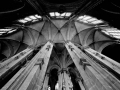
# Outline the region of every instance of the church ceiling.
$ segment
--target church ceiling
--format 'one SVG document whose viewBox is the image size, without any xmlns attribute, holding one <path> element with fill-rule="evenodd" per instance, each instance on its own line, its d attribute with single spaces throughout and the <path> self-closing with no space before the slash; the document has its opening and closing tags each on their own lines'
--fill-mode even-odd
<svg viewBox="0 0 120 90">
<path fill-rule="evenodd" d="M 69 1 L 63 2 L 65 1 L 57 2 L 53 0 L 51 2 L 48 0 L 24 0 L 26 1 L 20 0 L 12 0 L 10 1 L 2 0 L 1 3 L 2 4 L 9 6 L 9 8 L 4 8 L 1 4 L 0 13 L 0 24 L 1 22 L 0 28 L 1 26 L 0 33 L 0 49 L 1 53 L 5 55 L 7 57 L 9 57 L 17 53 L 21 50 L 25 49 L 28 46 L 36 47 L 44 45 L 47 41 L 51 41 L 55 43 L 55 47 L 58 43 L 67 43 L 65 42 L 69 41 L 73 42 L 76 45 L 81 46 L 79 45 L 85 46 L 89 46 L 98 51 L 110 43 L 115 43 L 116 39 L 113 37 L 106 35 L 105 34 L 102 30 L 103 30 L 110 25 L 114 27 L 119 28 L 119 25 L 115 22 L 119 20 L 118 14 L 119 16 L 119 4 L 115 1 L 109 0 L 76 0 L 71 2 Z M 64 44 L 59 44 L 61 45 L 58 45 L 60 49 L 57 48 L 56 51 L 60 51 L 64 46 Z M 9 56 L 6 52 L 10 52 Z M 3 48 L 5 45 L 7 49 Z M 109 7 L 111 8 L 106 8 Z M 90 18 L 93 17 L 95 18 Z M 118 17 L 117 19 L 115 18 Z"/>
<path fill-rule="evenodd" d="M 62 50 L 64 50 L 64 43 L 70 41 L 76 44 L 76 45 L 89 46 L 90 46 L 97 50 L 105 43 L 112 42 L 114 43 L 116 39 L 113 38 L 109 36 L 105 35 L 99 29 L 94 26 L 96 25 L 89 25 L 82 23 L 78 21 L 72 20 L 73 21 L 63 20 L 50 20 L 47 19 L 40 21 L 36 23 L 24 26 L 16 26 L 17 28 L 15 32 L 14 30 L 14 33 L 7 34 L 3 35 L 0 37 L 1 43 L 3 43 L 2 41 L 6 42 L 6 43 L 10 42 L 8 46 L 8 44 L 5 45 L 10 48 L 12 47 L 12 49 L 15 53 L 14 54 L 20 50 L 16 51 L 16 50 L 21 48 L 26 48 L 26 46 L 38 47 L 45 44 L 48 41 L 52 41 L 56 47 L 57 48 L 56 51 L 61 53 Z M 7 50 L 12 52 L 11 49 L 8 49 Z"/>
<path fill-rule="evenodd" d="M 83 84 L 83 86 L 87 86 L 89 87 L 88 83 L 92 83 L 92 81 L 98 83 L 99 80 L 107 90 L 108 86 L 107 83 L 112 85 L 112 86 L 108 88 L 116 88 L 117 84 L 116 85 L 117 78 L 119 78 L 118 74 L 119 72 L 118 68 L 119 64 L 107 57 L 102 54 L 103 49 L 109 45 L 119 44 L 120 40 L 120 30 L 119 32 L 120 27 L 118 22 L 120 19 L 119 17 L 120 5 L 116 0 L 56 0 L 1 0 L 0 3 L 0 58 L 1 70 L 3 71 L 1 75 L 3 78 L 1 79 L 2 83 L 4 80 L 8 88 L 18 88 L 22 90 L 26 88 L 28 89 L 25 83 L 29 84 L 30 89 L 32 84 L 34 88 L 41 88 L 43 89 L 47 87 L 46 80 L 49 85 L 53 85 L 57 82 L 61 81 L 61 86 L 65 86 L 65 82 L 67 87 L 69 86 L 71 81 L 74 82 L 79 82 L 81 85 L 80 80 Z M 109 76 L 116 82 L 114 86 L 112 81 L 106 81 Z M 90 89 L 95 87 L 100 86 L 95 83 Z M 117 53 L 114 53 L 116 49 L 107 48 L 109 49 L 114 51 L 111 55 Z M 8 75 L 12 79 L 7 83 Z M 101 78 L 106 79 L 101 82 Z M 119 50 L 118 46 L 114 46 Z M 100 81 L 98 77 L 98 76 L 100 76 Z M 49 82 L 47 80 L 49 76 Z M 100 87 L 100 88 L 104 89 L 104 87 Z M 77 90 L 78 88 L 74 86 Z M 104 84 L 105 81 L 106 87 Z M 119 56 L 114 57 L 120 57 Z M 108 72 L 105 71 L 108 70 Z"/>
</svg>

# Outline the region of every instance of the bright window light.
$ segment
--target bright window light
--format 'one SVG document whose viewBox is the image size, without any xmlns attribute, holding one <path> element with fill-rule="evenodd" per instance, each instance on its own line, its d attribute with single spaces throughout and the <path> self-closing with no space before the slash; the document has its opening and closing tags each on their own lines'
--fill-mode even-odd
<svg viewBox="0 0 120 90">
<path fill-rule="evenodd" d="M 66 15 L 67 17 L 71 15 L 71 13 L 67 12 Z"/>
<path fill-rule="evenodd" d="M 1 31 L 4 32 L 9 31 L 13 29 L 0 29 L 0 33 Z"/>
<path fill-rule="evenodd" d="M 66 13 L 62 13 L 61 16 L 65 16 Z"/>
<path fill-rule="evenodd" d="M 56 12 L 51 12 L 49 13 L 51 17 L 61 18 L 65 18 L 69 17 L 72 13 L 68 12 L 65 12 L 61 14 L 62 13 Z"/>
<path fill-rule="evenodd" d="M 60 17 L 58 16 L 62 17 L 60 16 L 65 16 L 66 13 L 61 14 L 57 12 L 51 12 L 50 15 L 53 16 Z"/>
<path fill-rule="evenodd" d="M 87 20 L 88 22 L 92 22 L 98 20 L 96 18 L 92 18 Z"/>
<path fill-rule="evenodd" d="M 77 21 L 78 20 L 85 23 L 92 24 L 99 24 L 104 22 L 101 20 L 97 20 L 99 19 L 86 15 L 85 15 L 78 17 Z"/>
<path fill-rule="evenodd" d="M 34 19 L 38 19 L 34 16 L 29 16 L 29 18 Z"/>
<path fill-rule="evenodd" d="M 0 35 L 4 34 L 5 33 L 11 33 L 17 30 L 16 28 L 8 27 L 7 27 L 3 29 L 0 29 Z"/>
<path fill-rule="evenodd" d="M 42 17 L 36 14 L 35 17 L 39 18 L 43 18 Z"/>
<path fill-rule="evenodd" d="M 95 24 L 99 24 L 104 22 L 100 20 L 95 20 L 97 21 L 93 21 L 90 23 Z"/>
<path fill-rule="evenodd" d="M 109 32 L 109 31 L 112 32 L 110 31 L 117 32 L 115 31 L 120 32 L 120 30 L 119 30 L 115 28 L 106 28 L 105 30 Z"/>
<path fill-rule="evenodd" d="M 80 18 L 79 16 L 77 20 L 85 18 L 83 17 L 85 16 L 80 16 Z"/>
<path fill-rule="evenodd" d="M 55 14 L 56 13 L 52 12 L 48 14 L 50 14 L 50 16 L 55 16 Z"/>
<path fill-rule="evenodd" d="M 120 33 L 109 33 L 111 34 L 117 36 L 115 35 L 120 35 Z"/>
<path fill-rule="evenodd" d="M 120 31 L 116 30 L 111 31 L 113 30 L 107 30 L 107 32 L 112 33 L 116 33 L 120 32 Z"/>
<path fill-rule="evenodd" d="M 24 20 L 29 21 L 33 20 L 32 19 L 28 17 L 27 17 L 25 18 L 24 19 Z"/>
<path fill-rule="evenodd" d="M 33 22 L 38 21 L 41 17 L 42 19 L 42 17 L 36 14 L 37 15 L 33 15 L 26 17 L 23 19 L 18 20 L 18 22 L 24 23 L 24 24 L 28 22 Z"/>
<path fill-rule="evenodd" d="M 120 36 L 113 36 L 116 38 L 120 39 Z"/>
<path fill-rule="evenodd" d="M 115 28 L 108 28 L 104 30 L 101 31 L 108 35 L 116 38 L 120 39 L 120 30 L 119 30 Z"/>
<path fill-rule="evenodd" d="M 11 33 L 17 30 L 12 30 L 7 33 Z"/>
<path fill-rule="evenodd" d="M 19 22 L 24 23 L 29 22 L 23 19 L 20 20 L 18 20 Z"/>
<path fill-rule="evenodd" d="M 83 19 L 83 20 L 87 20 L 93 17 L 88 16 L 85 16 Z"/>
<path fill-rule="evenodd" d="M 55 16 L 60 16 L 60 13 L 56 12 L 55 11 Z"/>
</svg>

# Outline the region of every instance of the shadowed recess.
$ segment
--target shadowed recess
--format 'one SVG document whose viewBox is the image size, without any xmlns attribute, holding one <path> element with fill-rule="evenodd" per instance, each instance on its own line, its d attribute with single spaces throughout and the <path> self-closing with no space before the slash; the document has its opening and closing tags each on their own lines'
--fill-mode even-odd
<svg viewBox="0 0 120 90">
<path fill-rule="evenodd" d="M 110 45 L 104 48 L 102 52 L 102 54 L 103 54 L 118 62 L 120 63 L 120 44 L 112 44 L 114 45 Z"/>
</svg>

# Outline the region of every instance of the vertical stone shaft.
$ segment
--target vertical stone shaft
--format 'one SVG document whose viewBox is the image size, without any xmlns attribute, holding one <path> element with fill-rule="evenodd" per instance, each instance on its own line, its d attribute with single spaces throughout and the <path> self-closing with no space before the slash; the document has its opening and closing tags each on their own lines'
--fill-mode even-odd
<svg viewBox="0 0 120 90">
<path fill-rule="evenodd" d="M 44 55 L 43 60 L 43 64 L 38 78 L 37 84 L 35 88 L 35 90 L 40 90 L 42 88 L 43 84 L 43 79 L 44 81 L 46 71 L 50 57 L 50 56 L 52 52 L 53 46 L 54 45 L 49 42 L 45 49 L 44 51 L 43 49 L 43 57 Z"/>
<path fill-rule="evenodd" d="M 72 90 L 73 89 L 73 85 L 69 76 L 65 71 L 64 73 L 64 77 L 66 90 Z"/>
<path fill-rule="evenodd" d="M 70 42 L 66 45 L 68 45 L 68 49 L 70 49 L 71 53 L 77 56 L 80 60 L 80 62 L 82 62 L 83 67 L 84 65 L 84 70 L 86 74 L 89 78 L 91 82 L 91 84 L 90 84 L 84 80 L 84 78 L 82 74 L 83 73 L 80 73 L 82 77 L 84 82 L 85 88 L 87 87 L 87 90 L 104 90 L 102 89 L 107 90 L 118 90 L 120 89 L 119 85 L 120 87 L 120 81 L 111 73 L 107 70 L 107 66 L 106 69 L 104 64 L 106 63 L 104 63 L 103 64 L 104 66 L 104 69 L 102 65 L 102 64 L 101 64 L 97 61 L 101 61 L 102 61 L 103 58 L 103 61 L 104 62 L 104 60 L 105 58 L 108 59 L 105 57 L 106 58 L 102 57 L 102 59 L 100 60 L 100 58 L 95 58 L 98 57 L 92 54 L 92 55 L 90 54 L 92 53 L 87 53 L 88 51 L 85 50 L 84 52 L 72 43 Z M 110 61 L 115 64 L 117 64 L 111 60 Z M 89 54 L 91 56 L 92 56 L 92 58 L 87 55 Z M 102 55 L 99 54 L 99 56 L 102 56 Z M 94 50 L 89 49 L 92 51 Z M 86 53 L 84 53 L 85 51 Z M 108 66 L 110 66 L 109 64 Z M 87 85 L 88 83 L 88 87 Z M 75 53 L 72 53 L 73 52 Z M 80 64 L 81 66 L 81 63 Z"/>
<path fill-rule="evenodd" d="M 46 74 L 43 86 L 42 90 L 47 90 L 48 88 L 48 86 L 49 74 Z"/>
<path fill-rule="evenodd" d="M 78 80 L 78 83 L 81 89 L 81 90 L 85 90 L 85 86 L 84 88 L 82 81 L 81 83 L 81 80 Z"/>
<path fill-rule="evenodd" d="M 59 89 L 60 90 L 62 90 L 62 86 L 63 78 L 63 73 L 60 72 L 58 77 Z"/>
<path fill-rule="evenodd" d="M 86 74 L 85 70 L 84 70 L 82 65 L 79 64 L 80 60 L 80 58 L 72 51 L 72 47 L 71 49 L 67 43 L 66 45 L 65 45 L 72 59 L 75 64 L 75 65 L 77 68 L 80 74 L 84 81 L 85 84 L 86 82 L 86 86 L 89 87 L 90 87 L 90 84 L 91 82 L 89 78 Z M 87 89 L 89 90 L 89 88 Z"/>
</svg>

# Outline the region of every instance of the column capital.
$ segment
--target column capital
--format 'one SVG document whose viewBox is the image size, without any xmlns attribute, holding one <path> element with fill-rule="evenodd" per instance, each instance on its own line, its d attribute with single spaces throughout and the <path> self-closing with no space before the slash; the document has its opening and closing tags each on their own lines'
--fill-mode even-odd
<svg viewBox="0 0 120 90">
<path fill-rule="evenodd" d="M 63 68 L 57 73 L 63 73 L 64 72 L 68 73 L 68 72 L 67 68 Z"/>
</svg>

